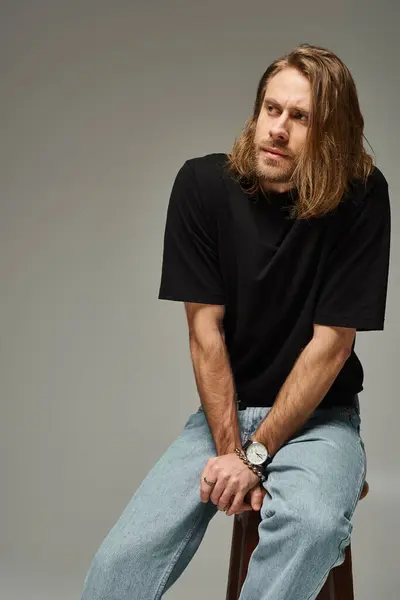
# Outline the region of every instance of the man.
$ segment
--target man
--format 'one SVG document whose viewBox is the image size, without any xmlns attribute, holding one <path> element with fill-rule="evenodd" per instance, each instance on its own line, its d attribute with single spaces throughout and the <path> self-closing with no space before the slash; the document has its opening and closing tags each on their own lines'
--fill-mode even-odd
<svg viewBox="0 0 400 600">
<path fill-rule="evenodd" d="M 214 154 L 186 161 L 176 177 L 169 204 L 165 235 L 160 298 L 184 302 L 189 326 L 190 348 L 201 406 L 189 418 L 183 431 L 149 473 L 95 555 L 85 583 L 83 600 L 157 600 L 177 579 L 195 554 L 211 518 L 220 510 L 230 515 L 261 509 L 259 543 L 252 556 L 240 598 L 244 600 L 310 600 L 316 598 L 331 568 L 343 562 L 352 529 L 351 520 L 365 480 L 366 456 L 360 433 L 359 393 L 363 388 L 363 369 L 354 351 L 356 331 L 383 330 L 389 265 L 390 211 L 387 182 L 363 147 L 363 120 L 352 75 L 336 55 L 321 48 L 303 45 L 270 65 L 259 83 L 253 115 L 229 155 Z"/>
</svg>

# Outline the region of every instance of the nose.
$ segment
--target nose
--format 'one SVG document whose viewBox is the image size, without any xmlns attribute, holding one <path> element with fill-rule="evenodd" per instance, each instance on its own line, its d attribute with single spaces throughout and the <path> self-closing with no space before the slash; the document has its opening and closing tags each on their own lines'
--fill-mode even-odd
<svg viewBox="0 0 400 600">
<path fill-rule="evenodd" d="M 280 118 L 274 122 L 271 126 L 269 133 L 271 138 L 278 141 L 287 143 L 289 139 L 289 134 L 287 130 L 286 124 L 286 120 L 284 118 Z M 280 116 L 283 117 L 283 115 Z"/>
</svg>

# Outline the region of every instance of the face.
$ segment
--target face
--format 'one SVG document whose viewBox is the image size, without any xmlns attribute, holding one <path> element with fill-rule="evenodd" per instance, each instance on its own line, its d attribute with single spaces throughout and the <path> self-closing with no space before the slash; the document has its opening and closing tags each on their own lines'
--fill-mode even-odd
<svg viewBox="0 0 400 600">
<path fill-rule="evenodd" d="M 290 187 L 289 181 L 295 167 L 296 160 L 299 156 L 305 144 L 309 123 L 309 115 L 311 99 L 311 90 L 309 80 L 296 69 L 292 68 L 285 68 L 272 77 L 267 86 L 259 117 L 257 121 L 254 142 L 254 147 L 257 176 L 261 179 L 262 187 L 266 190 L 281 192 L 287 191 Z"/>
</svg>

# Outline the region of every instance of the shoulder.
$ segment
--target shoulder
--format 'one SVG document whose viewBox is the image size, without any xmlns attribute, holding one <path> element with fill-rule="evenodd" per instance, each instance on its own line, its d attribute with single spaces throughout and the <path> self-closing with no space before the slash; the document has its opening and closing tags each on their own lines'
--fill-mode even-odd
<svg viewBox="0 0 400 600">
<path fill-rule="evenodd" d="M 350 182 L 348 190 L 344 196 L 338 208 L 338 217 L 345 220 L 352 219 L 368 218 L 373 220 L 376 217 L 390 213 L 390 207 L 388 189 L 388 183 L 383 173 L 378 167 L 374 166 L 373 170 L 365 180 L 355 179 Z"/>
<path fill-rule="evenodd" d="M 193 168 L 197 170 L 202 172 L 206 172 L 215 170 L 217 171 L 221 170 L 227 162 L 227 153 L 212 153 L 187 159 L 186 162 Z"/>
<path fill-rule="evenodd" d="M 177 193 L 182 191 L 188 193 L 192 196 L 203 196 L 203 190 L 207 190 L 207 196 L 212 195 L 212 191 L 218 189 L 227 163 L 227 155 L 222 153 L 214 153 L 198 157 L 190 158 L 186 159 L 181 165 L 176 174 L 174 184 L 174 191 Z"/>
<path fill-rule="evenodd" d="M 355 244 L 360 242 L 360 236 L 371 238 L 379 234 L 386 235 L 390 235 L 390 224 L 391 220 L 390 209 L 390 204 L 387 181 L 382 171 L 375 166 L 366 180 L 353 180 L 350 185 L 343 202 L 339 205 L 339 209 L 337 215 L 338 219 L 339 235 L 344 236 L 347 234 L 354 236 Z M 358 238 L 356 234 L 358 231 Z"/>
<path fill-rule="evenodd" d="M 187 188 L 191 190 L 191 196 L 196 196 L 197 201 L 204 211 L 215 213 L 220 205 L 224 203 L 224 199 L 227 194 L 227 189 L 224 181 L 229 174 L 227 170 L 228 160 L 227 155 L 223 153 L 214 153 L 187 159 L 180 170 L 180 177 L 185 179 Z"/>
<path fill-rule="evenodd" d="M 383 202 L 387 197 L 388 183 L 383 173 L 378 167 L 375 166 L 365 181 L 359 180 L 354 180 L 350 185 L 349 195 L 352 199 L 352 203 L 357 207 L 364 208 L 370 203 Z"/>
<path fill-rule="evenodd" d="M 227 155 L 223 153 L 211 153 L 201 156 L 187 159 L 184 166 L 190 171 L 191 171 L 196 180 L 197 184 L 202 187 L 210 185 L 211 183 L 221 181 L 227 168 Z"/>
<path fill-rule="evenodd" d="M 207 221 L 214 226 L 221 212 L 220 206 L 224 204 L 225 192 L 226 188 L 223 183 L 223 176 L 224 168 L 227 163 L 227 155 L 220 153 L 215 153 L 186 159 L 177 173 L 169 203 L 171 214 L 177 214 L 193 220 L 200 220 Z"/>
<path fill-rule="evenodd" d="M 367 180 L 367 184 L 368 184 L 372 187 L 380 186 L 387 187 L 388 185 L 386 178 L 381 170 L 376 166 L 374 166 L 373 170 L 369 176 Z"/>
</svg>

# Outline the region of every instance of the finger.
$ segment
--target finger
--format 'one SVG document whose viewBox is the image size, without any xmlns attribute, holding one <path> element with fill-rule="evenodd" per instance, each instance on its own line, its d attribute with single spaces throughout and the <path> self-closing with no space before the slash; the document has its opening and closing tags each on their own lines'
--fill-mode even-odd
<svg viewBox="0 0 400 600">
<path fill-rule="evenodd" d="M 249 489 L 244 493 L 237 492 L 236 496 L 234 498 L 230 508 L 226 513 L 229 516 L 233 514 L 239 514 L 247 510 L 260 510 L 262 504 L 261 495 L 261 489 L 259 485 L 255 485 L 257 486 Z M 253 498 L 253 494 L 256 494 L 254 502 Z"/>
<path fill-rule="evenodd" d="M 207 460 L 200 477 L 200 497 L 201 501 L 207 503 L 212 492 L 215 486 L 214 484 L 218 480 L 217 476 L 213 475 L 213 471 L 212 466 L 215 461 L 215 457 L 212 457 Z M 205 482 L 204 478 L 205 478 L 214 485 L 210 485 Z"/>
<path fill-rule="evenodd" d="M 236 513 L 245 502 L 244 500 L 245 492 L 237 492 L 235 496 L 231 506 L 226 513 L 228 517 L 229 516 Z"/>
<path fill-rule="evenodd" d="M 237 492 L 232 486 L 228 486 L 223 489 L 219 499 L 218 505 L 218 509 L 228 512 L 234 501 L 237 494 Z"/>
<path fill-rule="evenodd" d="M 260 488 L 256 486 L 252 491 L 250 498 L 250 502 L 253 509 L 253 510 L 257 511 L 261 509 L 263 497 L 262 499 L 262 493 Z"/>
<path fill-rule="evenodd" d="M 231 505 L 234 499 L 235 494 L 233 489 L 226 487 L 221 491 L 221 493 L 217 503 L 218 509 L 219 510 L 224 511 L 228 509 Z"/>
<path fill-rule="evenodd" d="M 246 493 L 242 502 L 234 512 L 231 511 L 231 512 L 228 516 L 236 514 L 240 514 L 246 511 L 248 511 L 253 510 L 251 505 L 250 502 L 250 498 L 248 493 Z M 228 508 L 232 507 L 232 506 L 234 499 L 234 494 L 233 496 L 232 494 L 230 503 Z"/>
<path fill-rule="evenodd" d="M 212 493 L 214 489 L 217 484 L 217 479 L 209 473 L 203 473 L 200 480 L 200 498 L 202 502 L 207 503 L 209 500 Z M 214 483 L 211 485 L 204 480 L 204 476 L 208 481 Z"/>
<path fill-rule="evenodd" d="M 253 511 L 252 506 L 246 503 L 243 503 L 234 511 L 231 510 L 231 506 L 229 512 L 228 510 L 224 513 L 228 516 L 239 515 L 247 511 Z"/>
<path fill-rule="evenodd" d="M 212 503 L 218 506 L 221 504 L 222 508 L 224 506 L 221 502 L 221 497 L 225 492 L 225 496 L 226 496 L 226 492 L 224 482 L 220 480 L 217 480 L 217 484 L 213 487 L 210 495 L 210 499 Z M 228 499 L 225 501 L 225 505 L 226 505 L 229 500 L 230 495 L 228 495 Z"/>
<path fill-rule="evenodd" d="M 226 513 L 229 509 L 231 506 L 233 499 L 234 498 L 231 498 L 227 501 L 225 501 L 219 502 L 218 506 L 218 510 L 219 510 Z"/>
<path fill-rule="evenodd" d="M 218 509 L 226 513 L 230 508 L 232 504 L 234 499 L 234 495 L 231 495 L 233 494 L 229 492 L 227 496 L 227 490 L 225 490 L 223 496 L 222 495 L 218 505 Z"/>
</svg>

